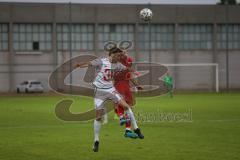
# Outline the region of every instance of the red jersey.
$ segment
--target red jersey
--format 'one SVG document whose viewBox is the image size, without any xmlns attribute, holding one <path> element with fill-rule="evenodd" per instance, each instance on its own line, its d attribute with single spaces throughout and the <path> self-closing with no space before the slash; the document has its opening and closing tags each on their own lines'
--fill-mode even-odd
<svg viewBox="0 0 240 160">
<path fill-rule="evenodd" d="M 114 77 L 114 81 L 115 81 L 114 85 L 117 90 L 124 98 L 126 102 L 130 105 L 134 105 L 135 103 L 134 98 L 132 94 L 130 85 L 129 81 L 131 77 L 131 73 L 127 70 L 121 72 L 115 73 Z M 127 67 L 131 67 L 132 65 L 133 59 L 130 57 L 126 55 L 122 57 L 120 61 L 123 65 Z M 118 108 L 122 108 L 120 104 L 118 107 Z M 122 109 L 123 111 L 124 114 L 124 109 Z"/>
<path fill-rule="evenodd" d="M 128 70 L 124 70 L 126 71 L 123 71 L 115 73 L 114 77 L 115 83 L 116 84 L 120 82 L 127 83 L 129 83 L 129 79 L 131 78 L 131 74 Z M 124 55 L 120 60 L 120 64 L 121 62 L 124 66 L 128 67 L 131 67 L 132 65 L 133 60 L 130 56 L 126 55 Z"/>
</svg>

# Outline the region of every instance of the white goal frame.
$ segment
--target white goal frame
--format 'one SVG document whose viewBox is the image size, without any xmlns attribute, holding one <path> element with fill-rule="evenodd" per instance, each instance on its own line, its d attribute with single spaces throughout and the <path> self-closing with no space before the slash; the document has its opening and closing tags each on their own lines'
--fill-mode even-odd
<svg viewBox="0 0 240 160">
<path fill-rule="evenodd" d="M 207 66 L 205 67 L 209 66 L 207 67 L 211 66 L 215 67 L 215 91 L 218 92 L 219 92 L 219 67 L 218 63 L 183 63 L 179 64 L 161 64 L 166 66 L 168 67 L 172 67 L 177 66 L 181 67 L 192 66 Z"/>
</svg>

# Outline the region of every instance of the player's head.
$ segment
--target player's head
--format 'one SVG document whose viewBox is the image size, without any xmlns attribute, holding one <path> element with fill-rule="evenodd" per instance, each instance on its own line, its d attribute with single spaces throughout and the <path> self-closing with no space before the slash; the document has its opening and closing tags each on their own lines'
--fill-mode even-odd
<svg viewBox="0 0 240 160">
<path fill-rule="evenodd" d="M 111 57 L 113 63 L 117 63 L 115 62 L 119 61 L 120 58 L 122 53 L 124 52 L 119 48 L 118 47 L 114 47 L 110 49 L 109 53 L 109 57 Z"/>
<path fill-rule="evenodd" d="M 127 50 L 123 50 L 123 51 L 120 56 L 120 58 L 125 59 L 128 55 L 128 54 Z"/>
</svg>

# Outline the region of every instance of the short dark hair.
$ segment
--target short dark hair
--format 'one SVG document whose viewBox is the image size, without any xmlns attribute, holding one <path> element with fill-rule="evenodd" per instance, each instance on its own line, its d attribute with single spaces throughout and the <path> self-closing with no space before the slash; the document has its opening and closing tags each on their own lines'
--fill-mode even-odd
<svg viewBox="0 0 240 160">
<path fill-rule="evenodd" d="M 111 56 L 111 55 L 116 53 L 123 52 L 120 48 L 116 47 L 112 47 L 114 48 L 111 48 L 109 52 L 109 56 Z"/>
</svg>

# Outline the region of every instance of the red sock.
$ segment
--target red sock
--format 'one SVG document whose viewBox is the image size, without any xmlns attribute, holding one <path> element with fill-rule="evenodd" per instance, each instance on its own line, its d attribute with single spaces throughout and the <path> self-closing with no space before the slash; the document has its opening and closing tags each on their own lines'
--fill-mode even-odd
<svg viewBox="0 0 240 160">
<path fill-rule="evenodd" d="M 118 105 L 117 108 L 117 114 L 120 118 L 124 116 L 124 110 L 122 106 L 120 105 Z"/>
<path fill-rule="evenodd" d="M 126 126 L 126 130 L 131 130 L 131 121 L 128 121 L 125 126 Z M 130 118 L 129 117 L 128 118 L 126 114 L 126 119 Z"/>
<path fill-rule="evenodd" d="M 118 105 L 117 108 L 117 114 L 120 118 L 124 116 L 124 108 L 120 105 Z M 131 121 L 128 121 L 125 126 L 126 128 L 126 130 L 131 130 Z M 127 114 L 125 118 L 127 119 L 130 117 L 127 117 Z"/>
</svg>

